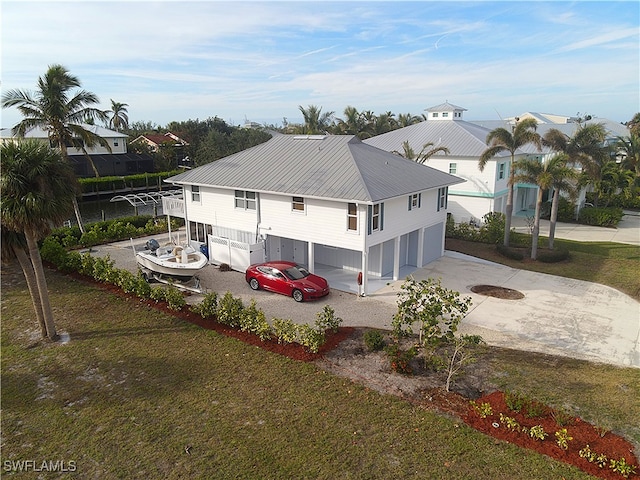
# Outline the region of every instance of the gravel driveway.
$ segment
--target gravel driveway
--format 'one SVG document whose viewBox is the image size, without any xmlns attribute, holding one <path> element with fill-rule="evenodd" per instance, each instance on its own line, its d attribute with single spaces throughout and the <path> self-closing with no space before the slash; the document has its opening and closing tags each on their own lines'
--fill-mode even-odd
<svg viewBox="0 0 640 480">
<path fill-rule="evenodd" d="M 333 307 L 337 316 L 343 319 L 343 326 L 363 326 L 391 329 L 391 321 L 396 310 L 394 293 L 393 303 L 372 297 L 358 297 L 357 295 L 332 289 L 329 295 L 316 301 L 297 303 L 293 298 L 263 291 L 253 291 L 245 281 L 243 273 L 232 271 L 223 272 L 213 265 L 208 265 L 199 272 L 201 287 L 209 291 L 216 291 L 220 296 L 229 291 L 236 297 L 240 297 L 247 306 L 253 298 L 269 320 L 273 318 L 287 318 L 297 323 L 306 323 L 311 325 L 315 322 L 317 313 L 321 312 L 325 304 Z M 109 256 L 115 263 L 115 267 L 137 272 L 137 267 L 131 241 L 124 241 L 92 247 L 91 254 L 99 256 Z M 140 238 L 132 240 L 136 250 L 143 250 L 148 238 Z M 202 299 L 202 295 L 193 294 L 186 300 L 191 304 L 199 303 Z"/>
</svg>

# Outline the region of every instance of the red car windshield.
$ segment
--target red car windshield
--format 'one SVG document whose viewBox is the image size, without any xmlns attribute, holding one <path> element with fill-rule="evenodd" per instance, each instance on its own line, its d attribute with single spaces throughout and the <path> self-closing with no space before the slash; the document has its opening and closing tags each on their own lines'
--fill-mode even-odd
<svg viewBox="0 0 640 480">
<path fill-rule="evenodd" d="M 282 272 L 291 280 L 298 280 L 306 277 L 311 274 L 304 268 L 299 266 L 294 266 L 296 267 L 291 267 L 287 269 Z"/>
</svg>

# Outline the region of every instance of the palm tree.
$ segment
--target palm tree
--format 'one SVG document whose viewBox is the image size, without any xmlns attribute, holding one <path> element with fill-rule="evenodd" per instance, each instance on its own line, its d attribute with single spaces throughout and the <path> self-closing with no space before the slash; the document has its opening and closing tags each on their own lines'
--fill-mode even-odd
<svg viewBox="0 0 640 480">
<path fill-rule="evenodd" d="M 38 292 L 36 279 L 34 270 L 26 251 L 27 250 L 26 241 L 24 234 L 16 232 L 10 230 L 2 223 L 1 231 L 2 265 L 5 266 L 9 265 L 13 259 L 17 259 L 20 265 L 24 275 L 32 301 L 36 317 L 41 329 L 41 337 L 47 338 L 47 331 L 43 313 L 41 301 Z"/>
<path fill-rule="evenodd" d="M 546 162 L 550 164 L 546 168 L 552 178 L 551 188 L 553 188 L 552 202 L 550 216 L 550 225 L 548 241 L 548 248 L 553 250 L 554 246 L 555 233 L 560 196 L 561 191 L 568 192 L 572 198 L 575 196 L 575 180 L 577 177 L 577 171 L 568 163 L 569 159 L 564 153 L 560 156 L 564 161 L 557 160 L 557 164 L 553 157 Z"/>
<path fill-rule="evenodd" d="M 73 201 L 78 190 L 78 184 L 70 164 L 62 158 L 61 153 L 36 140 L 8 142 L 0 147 L 1 172 L 0 177 L 0 216 L 2 224 L 6 229 L 23 234 L 27 245 L 31 268 L 34 274 L 47 337 L 52 340 L 58 339 L 51 309 L 45 275 L 37 242 L 46 236 L 54 225 L 61 223 L 73 209 Z M 33 303 L 37 310 L 38 299 L 34 299 Z"/>
<path fill-rule="evenodd" d="M 640 177 L 640 136 L 632 133 L 626 137 L 617 137 L 617 142 L 615 147 L 617 154 L 621 154 L 623 157 L 621 162 L 621 166 L 635 172 L 636 177 Z"/>
<path fill-rule="evenodd" d="M 404 114 L 399 114 L 397 122 L 399 128 L 403 128 L 423 121 L 422 117 L 416 116 L 409 113 Z"/>
<path fill-rule="evenodd" d="M 557 206 L 560 190 L 572 188 L 570 183 L 566 180 L 575 176 L 575 171 L 567 165 L 569 159 L 567 155 L 563 153 L 558 153 L 547 160 L 541 162 L 534 159 L 525 159 L 518 162 L 518 172 L 514 177 L 514 181 L 519 182 L 531 183 L 538 186 L 533 228 L 532 237 L 531 259 L 535 260 L 537 256 L 540 226 L 540 215 L 544 190 L 555 189 L 554 193 L 555 217 L 552 212 L 552 218 L 555 232 L 555 219 L 557 216 Z M 550 234 L 550 248 L 552 248 L 553 240 Z"/>
<path fill-rule="evenodd" d="M 322 107 L 318 107 L 314 105 L 310 105 L 307 109 L 301 106 L 298 107 L 303 115 L 304 120 L 303 133 L 308 134 L 324 134 L 329 128 L 333 119 L 334 112 L 328 112 L 322 113 Z"/>
<path fill-rule="evenodd" d="M 633 117 L 627 124 L 631 134 L 634 134 L 640 136 L 640 111 L 633 116 Z"/>
<path fill-rule="evenodd" d="M 337 120 L 337 131 L 341 134 L 347 134 L 356 135 L 361 139 L 368 138 L 370 135 L 365 130 L 365 125 L 362 116 L 354 106 L 347 106 L 343 113 L 345 118 L 344 120 L 340 119 Z"/>
<path fill-rule="evenodd" d="M 96 177 L 99 177 L 99 172 L 85 148 L 100 144 L 110 152 L 111 148 L 106 140 L 89 130 L 85 129 L 82 124 L 90 120 L 99 120 L 106 123 L 107 113 L 91 106 L 99 103 L 97 96 L 84 90 L 74 92 L 71 90 L 82 87 L 79 79 L 69 73 L 65 67 L 56 64 L 50 66 L 44 76 L 38 78 L 36 93 L 16 89 L 7 91 L 2 95 L 1 104 L 2 108 L 17 107 L 24 117 L 12 130 L 13 134 L 23 138 L 31 128 L 40 127 L 48 132 L 50 143 L 58 147 L 64 158 L 68 160 L 67 147 L 73 146 L 82 150 L 88 159 Z M 74 208 L 79 227 L 84 232 L 77 200 L 74 198 Z"/>
<path fill-rule="evenodd" d="M 542 145 L 540 134 L 536 133 L 537 123 L 534 118 L 528 118 L 519 122 L 513 127 L 511 131 L 501 127 L 495 129 L 489 132 L 487 136 L 486 142 L 489 147 L 481 154 L 478 166 L 481 172 L 483 171 L 488 161 L 501 152 L 508 151 L 511 156 L 511 161 L 509 169 L 509 175 L 507 201 L 505 209 L 505 222 L 504 245 L 508 246 L 509 242 L 513 208 L 513 194 L 515 181 L 514 179 L 517 165 L 515 165 L 515 155 L 517 150 L 527 144 L 532 143 L 540 150 Z"/>
<path fill-rule="evenodd" d="M 405 158 L 416 161 L 418 163 L 424 164 L 427 160 L 440 151 L 446 155 L 450 153 L 449 149 L 444 146 L 433 148 L 429 148 L 434 146 L 434 142 L 429 142 L 423 145 L 422 150 L 416 155 L 414 151 L 410 145 L 408 141 L 404 141 L 402 145 L 403 149 L 403 153 L 396 151 L 392 152 L 404 157 Z"/>
<path fill-rule="evenodd" d="M 116 102 L 111 98 L 111 110 L 108 112 L 112 113 L 112 117 L 109 121 L 109 127 L 114 129 L 119 132 L 123 129 L 128 129 L 128 113 L 127 108 L 128 104 Z"/>
</svg>

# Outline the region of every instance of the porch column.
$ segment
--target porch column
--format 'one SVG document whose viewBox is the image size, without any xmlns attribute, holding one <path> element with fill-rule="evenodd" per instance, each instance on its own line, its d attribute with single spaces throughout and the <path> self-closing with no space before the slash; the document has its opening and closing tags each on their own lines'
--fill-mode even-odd
<svg viewBox="0 0 640 480">
<path fill-rule="evenodd" d="M 424 244 L 425 228 L 420 228 L 418 232 L 418 239 L 417 258 L 417 262 L 416 262 L 418 267 L 422 267 L 423 266 L 424 250 Z"/>
<path fill-rule="evenodd" d="M 362 252 L 361 267 L 361 271 L 363 275 L 363 279 L 361 289 L 362 296 L 366 296 L 368 293 L 368 247 Z"/>
<path fill-rule="evenodd" d="M 400 237 L 396 236 L 394 239 L 394 257 L 393 278 L 394 282 L 399 279 L 399 272 L 400 268 L 399 264 L 400 260 Z"/>
<path fill-rule="evenodd" d="M 308 266 L 310 274 L 315 272 L 314 244 L 315 245 L 313 242 L 307 242 L 308 244 Z"/>
</svg>

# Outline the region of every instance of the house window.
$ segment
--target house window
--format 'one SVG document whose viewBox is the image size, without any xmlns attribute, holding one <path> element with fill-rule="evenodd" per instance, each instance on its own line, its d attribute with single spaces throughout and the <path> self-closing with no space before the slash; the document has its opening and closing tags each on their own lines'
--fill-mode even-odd
<svg viewBox="0 0 640 480">
<path fill-rule="evenodd" d="M 438 189 L 438 196 L 437 211 L 439 211 L 442 209 L 446 209 L 447 207 L 447 201 L 448 187 L 443 187 Z"/>
<path fill-rule="evenodd" d="M 197 242 L 206 243 L 207 241 L 206 233 L 210 233 L 211 227 L 202 223 L 190 221 L 189 223 L 190 231 L 190 239 Z"/>
<path fill-rule="evenodd" d="M 347 219 L 348 229 L 350 231 L 358 231 L 358 224 L 357 207 L 355 203 L 348 203 Z"/>
<path fill-rule="evenodd" d="M 192 202 L 200 202 L 200 193 L 199 186 L 193 185 L 191 188 L 191 194 Z"/>
<path fill-rule="evenodd" d="M 457 163 L 450 163 L 449 166 L 449 173 L 452 174 L 456 174 L 457 172 Z"/>
<path fill-rule="evenodd" d="M 114 145 L 116 148 L 119 144 L 119 143 L 118 139 L 114 139 Z"/>
<path fill-rule="evenodd" d="M 421 194 L 419 193 L 417 194 L 413 194 L 409 196 L 408 210 L 410 211 L 414 209 L 420 208 L 421 204 Z"/>
<path fill-rule="evenodd" d="M 372 232 L 381 231 L 383 230 L 384 212 L 384 203 L 378 203 L 380 204 L 368 205 L 368 233 L 371 234 Z"/>
<path fill-rule="evenodd" d="M 292 210 L 295 211 L 304 212 L 305 210 L 305 205 L 304 198 L 302 197 L 294 197 L 296 196 L 292 197 Z"/>
<path fill-rule="evenodd" d="M 432 117 L 434 118 L 438 117 L 438 113 L 437 112 L 433 112 L 435 113 L 432 113 Z"/>
<path fill-rule="evenodd" d="M 506 168 L 506 164 L 504 163 L 500 163 L 498 166 L 498 180 L 503 179 L 505 178 Z"/>
<path fill-rule="evenodd" d="M 442 117 L 445 118 L 443 117 L 448 117 L 448 112 L 443 112 Z"/>
<path fill-rule="evenodd" d="M 235 207 L 247 210 L 256 210 L 256 193 L 248 191 L 235 190 Z"/>
</svg>

